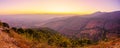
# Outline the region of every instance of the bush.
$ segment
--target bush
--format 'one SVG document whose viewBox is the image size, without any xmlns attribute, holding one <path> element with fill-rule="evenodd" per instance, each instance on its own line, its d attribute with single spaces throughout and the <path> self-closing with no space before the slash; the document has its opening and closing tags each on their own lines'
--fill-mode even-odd
<svg viewBox="0 0 120 48">
<path fill-rule="evenodd" d="M 18 28 L 17 31 L 19 34 L 24 33 L 24 29 L 20 28 Z"/>
<path fill-rule="evenodd" d="M 15 27 L 10 28 L 15 31 L 17 31 L 17 28 Z"/>
<path fill-rule="evenodd" d="M 3 22 L 2 25 L 4 27 L 9 28 L 9 25 L 8 24 Z"/>
<path fill-rule="evenodd" d="M 30 33 L 28 34 L 32 35 L 34 31 L 31 29 L 26 29 L 25 32 Z"/>
<path fill-rule="evenodd" d="M 52 39 L 52 38 L 48 40 L 48 45 L 53 45 L 55 41 L 55 39 Z"/>
</svg>

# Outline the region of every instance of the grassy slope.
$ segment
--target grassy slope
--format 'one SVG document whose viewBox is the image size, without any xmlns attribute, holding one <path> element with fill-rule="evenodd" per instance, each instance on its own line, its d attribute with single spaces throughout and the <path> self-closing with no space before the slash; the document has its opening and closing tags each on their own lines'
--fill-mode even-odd
<svg viewBox="0 0 120 48">
<path fill-rule="evenodd" d="M 58 48 L 58 46 L 53 45 L 53 46 L 46 44 L 48 43 L 42 42 L 38 42 L 40 43 L 33 41 L 30 40 L 24 36 L 17 33 L 11 30 L 10 33 L 5 33 L 7 32 L 0 31 L 0 45 L 1 43 L 0 48 L 6 47 L 7 48 L 11 47 L 16 48 L 20 47 L 23 48 L 33 48 L 31 47 L 38 48 Z M 99 41 L 98 44 L 94 45 L 93 44 L 91 45 L 86 45 L 82 47 L 87 48 L 119 48 L 120 46 L 120 38 L 119 37 L 115 37 L 113 38 L 112 38 L 107 41 Z M 77 47 L 75 48 L 79 48 L 81 47 Z M 69 46 L 68 48 L 70 48 Z"/>
<path fill-rule="evenodd" d="M 10 28 L 6 30 L 9 30 L 9 31 L 5 32 L 7 31 L 2 31 L 0 28 L 0 48 L 12 48 L 10 47 L 15 48 L 64 48 L 62 47 L 71 48 L 120 48 L 120 35 L 119 37 L 113 34 L 113 33 L 108 35 L 108 40 L 106 41 L 101 40 L 101 42 L 100 40 L 97 44 L 93 44 L 96 42 L 92 42 L 92 45 L 89 41 L 88 43 L 89 40 L 72 40 L 66 37 L 61 35 L 55 31 L 48 28 L 32 29 L 26 30 L 28 29 L 20 29 L 14 30 Z M 7 29 L 3 29 L 5 30 Z"/>
</svg>

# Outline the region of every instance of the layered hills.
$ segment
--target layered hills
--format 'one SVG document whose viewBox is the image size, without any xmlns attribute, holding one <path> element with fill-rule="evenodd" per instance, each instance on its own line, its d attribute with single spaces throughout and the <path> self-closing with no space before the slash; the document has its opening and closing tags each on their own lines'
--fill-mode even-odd
<svg viewBox="0 0 120 48">
<path fill-rule="evenodd" d="M 40 22 L 40 26 L 35 27 L 33 23 L 32 25 L 34 26 L 31 28 L 24 28 L 20 27 L 21 25 L 18 27 L 11 26 L 7 23 L 3 22 L 0 21 L 0 48 L 119 48 L 120 46 L 120 15 L 120 11 L 115 11 L 117 12 L 97 12 L 92 14 L 86 15 L 80 15 L 68 17 L 63 17 L 55 18 L 47 20 L 44 22 Z M 23 22 L 19 22 L 20 24 Z M 26 21 L 25 25 L 27 23 Z M 31 27 L 30 23 L 28 26 L 30 25 Z"/>
<path fill-rule="evenodd" d="M 120 19 L 120 11 L 115 11 L 117 12 L 98 12 L 93 14 L 80 16 L 76 16 L 65 18 L 59 18 L 58 20 L 54 20 L 53 22 L 53 19 L 41 26 L 44 27 L 48 27 L 57 31 L 60 32 L 60 33 L 70 37 L 74 37 L 75 39 L 75 37 L 80 38 L 88 38 L 92 40 L 99 40 L 107 36 L 107 34 L 111 33 L 119 35 L 120 34 L 119 30 L 120 32 L 120 21 L 119 23 Z"/>
</svg>

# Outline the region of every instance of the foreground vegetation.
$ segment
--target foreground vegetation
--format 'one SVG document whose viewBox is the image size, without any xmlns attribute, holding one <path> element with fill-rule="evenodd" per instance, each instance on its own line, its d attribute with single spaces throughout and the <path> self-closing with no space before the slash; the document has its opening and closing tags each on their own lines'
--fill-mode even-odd
<svg viewBox="0 0 120 48">
<path fill-rule="evenodd" d="M 51 46 L 62 47 L 77 47 L 86 45 L 91 44 L 93 43 L 88 39 L 76 39 L 68 38 L 53 30 L 48 28 L 38 28 L 40 29 L 36 28 L 23 28 L 9 27 L 10 26 L 6 23 L 0 22 L 1 29 L 2 28 L 4 29 L 2 30 L 8 33 L 10 33 L 12 31 L 17 33 L 25 38 L 30 41 L 35 43 L 35 44 L 39 45 L 39 43 L 44 43 Z"/>
<path fill-rule="evenodd" d="M 12 37 L 16 37 L 17 38 L 16 36 L 21 35 L 19 36 L 23 37 L 26 41 L 23 41 L 26 42 L 27 41 L 29 43 L 28 46 L 30 46 L 32 48 L 49 48 L 47 47 L 52 48 L 59 48 L 63 47 L 68 48 L 76 48 L 85 47 L 89 47 L 93 48 L 94 47 L 89 45 L 96 44 L 102 44 L 100 45 L 101 47 L 103 42 L 107 42 L 109 41 L 104 41 L 94 42 L 86 38 L 81 39 L 77 38 L 69 38 L 63 35 L 62 35 L 59 33 L 51 29 L 47 28 L 23 28 L 9 27 L 10 26 L 6 23 L 0 22 L 0 28 L 3 28 L 1 30 L 7 33 Z M 21 43 L 21 45 L 24 45 L 24 43 Z M 23 40 L 22 38 L 21 40 Z M 19 42 L 21 42 L 20 40 Z"/>
<path fill-rule="evenodd" d="M 86 45 L 91 44 L 92 44 L 91 40 L 87 39 L 76 39 L 68 38 L 53 30 L 48 28 L 32 29 L 27 29 L 17 28 L 13 27 L 12 30 L 13 30 L 17 33 L 20 34 L 25 37 L 31 41 L 33 41 L 39 43 L 45 43 L 51 46 L 64 47 L 77 47 Z"/>
</svg>

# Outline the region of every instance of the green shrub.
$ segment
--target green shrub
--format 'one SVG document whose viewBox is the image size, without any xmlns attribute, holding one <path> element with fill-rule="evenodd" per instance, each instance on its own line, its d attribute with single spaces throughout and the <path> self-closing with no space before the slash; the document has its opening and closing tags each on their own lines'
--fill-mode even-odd
<svg viewBox="0 0 120 48">
<path fill-rule="evenodd" d="M 20 34 L 24 33 L 24 29 L 20 28 L 19 29 L 18 27 L 17 32 Z"/>
</svg>

